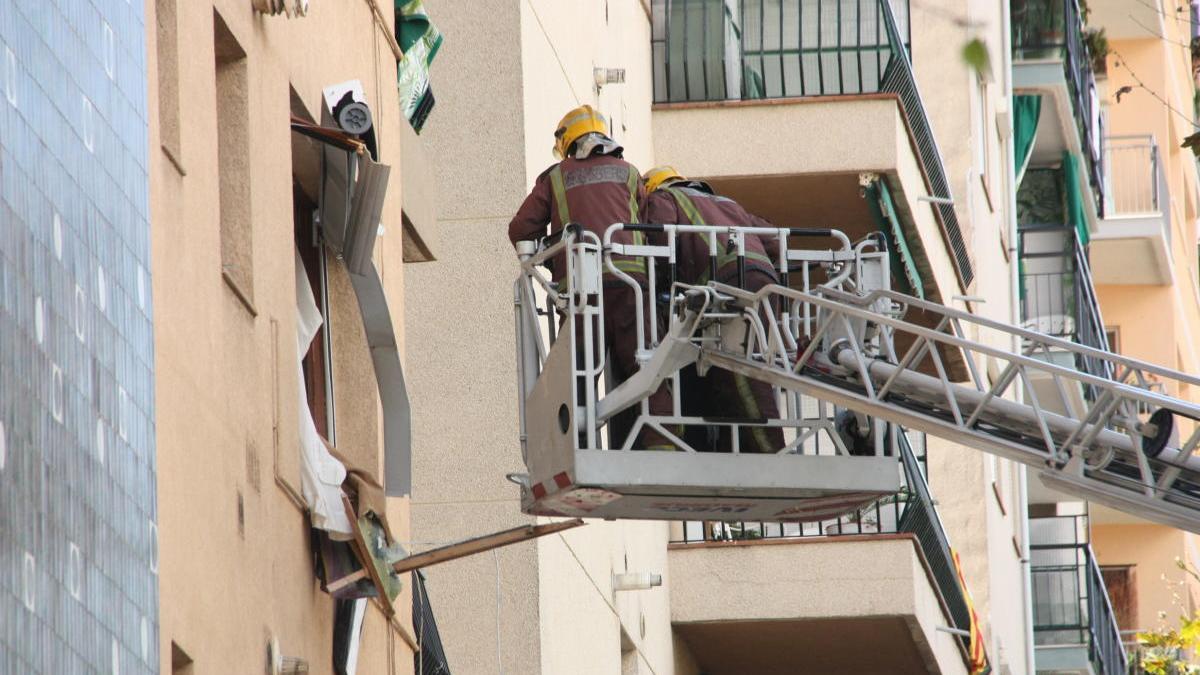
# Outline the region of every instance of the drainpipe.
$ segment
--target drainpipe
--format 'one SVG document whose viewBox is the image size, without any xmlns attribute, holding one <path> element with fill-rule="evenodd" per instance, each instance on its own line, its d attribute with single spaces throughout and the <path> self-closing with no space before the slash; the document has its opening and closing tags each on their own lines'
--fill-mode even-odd
<svg viewBox="0 0 1200 675">
<path fill-rule="evenodd" d="M 1024 614 L 1024 650 L 1025 672 L 1029 675 L 1036 673 L 1033 625 L 1032 588 L 1028 507 L 1028 470 L 1026 465 L 1020 463 L 1017 476 L 1018 501 L 1014 516 L 1019 519 L 1020 525 L 1022 557 L 1020 561 L 1022 577 L 1021 591 Z M 1014 140 L 1016 135 L 1011 128 L 1005 144 L 1009 186 L 1008 195 L 1008 257 L 1010 264 L 1010 325 L 1021 325 L 1021 310 L 1018 253 L 1017 190 Z M 1002 2 L 1001 11 L 1002 76 L 1004 86 L 1009 98 L 1009 125 L 1015 124 L 1015 112 L 1012 105 L 1012 80 L 1011 1 Z M 1015 336 L 1009 349 L 1016 353 L 1020 347 Z"/>
</svg>

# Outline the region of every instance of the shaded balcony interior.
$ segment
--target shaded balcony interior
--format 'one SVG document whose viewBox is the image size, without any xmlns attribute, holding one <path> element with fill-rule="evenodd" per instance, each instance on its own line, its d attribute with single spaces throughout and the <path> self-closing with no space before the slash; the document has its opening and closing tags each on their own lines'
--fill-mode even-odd
<svg viewBox="0 0 1200 675">
<path fill-rule="evenodd" d="M 973 264 L 955 212 L 944 167 L 908 57 L 908 3 L 877 0 L 657 0 L 652 2 L 656 154 L 780 226 L 836 228 L 857 239 L 884 231 L 892 253 L 892 288 L 941 303 L 970 286 L 974 276 Z M 741 166 L 726 160 L 754 139 L 737 136 L 742 128 L 775 128 L 777 136 L 754 165 Z M 956 380 L 968 377 L 961 354 L 941 353 Z M 809 143 L 812 133 L 793 131 L 823 128 L 831 145 L 828 152 Z M 795 239 L 795 247 L 820 248 L 836 245 L 834 240 Z M 695 138 L 709 139 L 698 152 Z M 908 317 L 920 324 L 923 316 Z"/>
<path fill-rule="evenodd" d="M 1109 351 L 1108 339 L 1092 279 L 1088 255 L 1086 223 L 1079 214 L 1078 203 L 1080 198 L 1066 172 L 1061 169 L 1027 169 L 1019 189 L 1017 200 L 1019 229 L 1018 260 L 1022 327 L 1100 350 Z M 1031 355 L 1102 378 L 1111 379 L 1110 366 L 1103 360 L 1051 349 Z M 1052 411 L 1064 413 L 1079 399 L 1093 400 L 1094 392 L 1083 390 L 1061 392 L 1056 382 L 1034 382 L 1040 398 Z"/>
<path fill-rule="evenodd" d="M 652 5 L 652 41 L 655 108 L 806 99 L 832 100 L 882 96 L 898 99 L 925 184 L 919 193 L 939 198 L 931 203 L 961 286 L 968 287 L 974 277 L 970 256 L 953 207 L 945 169 L 917 87 L 908 54 L 908 2 L 880 0 L 653 0 Z M 869 165 L 813 178 L 843 191 L 859 191 L 858 172 L 878 169 Z M 889 187 L 897 192 L 903 189 L 893 181 Z M 834 213 L 834 222 L 846 219 Z"/>
<path fill-rule="evenodd" d="M 1013 85 L 1019 111 L 1022 97 L 1036 97 L 1039 114 L 1032 116 L 1032 128 L 1023 128 L 1020 115 L 1015 119 L 1018 149 L 1030 138 L 1026 156 L 1018 156 L 1018 176 L 1022 167 L 1048 167 L 1064 165 L 1085 195 L 1083 204 L 1090 230 L 1095 231 L 1105 210 L 1104 135 L 1105 122 L 1096 82 L 1096 66 L 1103 66 L 1103 59 L 1093 59 L 1085 39 L 1086 29 L 1077 0 L 1013 0 L 1012 8 Z"/>
<path fill-rule="evenodd" d="M 1086 515 L 1058 515 L 1030 518 L 1030 555 L 1036 668 L 1040 672 L 1095 674 L 1126 672 L 1127 657 L 1114 611 L 1102 573 L 1089 542 L 1088 520 Z"/>
<path fill-rule="evenodd" d="M 926 579 L 920 583 L 930 588 L 939 608 L 938 625 L 969 631 L 970 617 L 964 589 L 950 553 L 950 546 L 925 478 L 924 435 L 889 426 L 889 453 L 895 457 L 903 480 L 900 491 L 846 515 L 817 522 L 797 523 L 728 522 L 685 522 L 672 527 L 672 551 L 719 547 L 720 555 L 771 556 L 787 566 L 818 566 L 819 550 L 802 544 L 841 543 L 846 546 L 869 541 L 901 543 L 897 551 L 911 550 L 914 544 Z M 731 664 L 714 645 L 727 643 L 730 633 L 715 642 L 722 626 L 731 627 L 751 645 L 761 646 L 750 651 L 770 656 L 766 662 L 758 663 L 753 672 L 795 672 L 796 664 L 807 663 L 813 668 L 871 668 L 863 654 L 841 653 L 834 639 L 813 641 L 813 635 L 831 635 L 844 628 L 859 626 L 881 637 L 881 651 L 872 657 L 883 673 L 883 656 L 918 670 L 939 671 L 930 661 L 928 644 L 914 642 L 917 631 L 900 616 L 872 616 L 820 618 L 785 617 L 736 617 L 714 622 L 695 621 L 690 613 L 685 621 L 677 617 L 676 630 L 682 635 L 705 672 L 722 673 L 746 672 L 747 663 Z M 806 442 L 805 452 L 834 453 L 832 442 L 815 437 Z M 968 646 L 965 638 L 954 636 L 955 652 L 964 657 Z M 877 578 L 870 583 L 886 585 L 895 582 Z M 769 554 L 755 545 L 769 546 Z M 806 656 L 795 656 L 801 646 Z"/>
</svg>

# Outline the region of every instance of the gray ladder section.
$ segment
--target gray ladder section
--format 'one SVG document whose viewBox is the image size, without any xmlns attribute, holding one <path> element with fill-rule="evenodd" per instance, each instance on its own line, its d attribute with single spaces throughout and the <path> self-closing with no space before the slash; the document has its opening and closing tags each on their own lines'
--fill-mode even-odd
<svg viewBox="0 0 1200 675">
<path fill-rule="evenodd" d="M 700 367 L 721 367 L 882 420 L 996 454 L 1038 469 L 1047 486 L 1162 523 L 1200 533 L 1200 457 L 1193 456 L 1200 441 L 1200 406 L 1159 392 L 1200 387 L 1200 378 L 1054 338 L 884 289 L 861 295 L 825 288 L 804 292 L 773 284 L 754 293 L 714 282 L 703 287 L 686 287 L 669 331 L 646 364 L 645 386 L 653 386 L 669 373 L 652 371 L 677 367 L 678 359 L 664 356 L 692 350 Z M 632 379 L 598 402 L 598 417 L 604 419 L 643 393 Z M 1105 379 L 1060 364 L 1064 357 L 1104 362 L 1113 379 Z M 740 343 L 732 346 L 711 339 L 715 325 L 748 324 Z M 947 354 L 958 352 L 969 376 L 963 381 L 953 380 Z M 923 326 L 901 318 L 915 309 L 934 320 Z M 910 343 L 903 354 L 892 349 L 898 337 Z"/>
</svg>

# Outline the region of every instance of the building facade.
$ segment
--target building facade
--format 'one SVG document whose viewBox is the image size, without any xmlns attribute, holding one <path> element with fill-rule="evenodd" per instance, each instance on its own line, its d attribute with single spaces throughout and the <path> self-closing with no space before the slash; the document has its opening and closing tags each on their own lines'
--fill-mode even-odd
<svg viewBox="0 0 1200 675">
<path fill-rule="evenodd" d="M 156 507 L 156 367 L 151 325 L 153 316 L 148 171 L 144 17 L 141 5 L 118 2 L 6 3 L 0 6 L 0 56 L 4 96 L 0 103 L 0 448 L 0 648 L 0 671 L 8 673 L 159 672 L 158 529 L 160 514 Z"/>
<path fill-rule="evenodd" d="M 424 148 L 437 159 L 435 261 L 410 268 L 406 280 L 406 326 L 415 427 L 413 539 L 432 544 L 530 522 L 519 510 L 518 490 L 502 478 L 522 471 L 512 359 L 511 283 L 519 271 L 505 227 L 537 176 L 552 164 L 552 131 L 563 112 L 586 102 L 607 115 L 629 161 L 643 170 L 663 162 L 700 179 L 779 225 L 842 228 L 855 239 L 894 225 L 913 255 L 902 276 L 929 299 L 1015 323 L 1016 237 L 1006 8 L 980 3 L 934 3 L 881 5 L 873 2 L 680 2 L 623 0 L 604 3 L 490 2 L 436 7 L 440 26 L 456 47 L 435 66 L 441 106 L 422 136 Z M 966 589 L 979 616 L 989 659 L 1002 672 L 1033 673 L 1023 470 L 1006 461 L 932 438 L 911 437 L 917 455 L 902 495 L 858 517 L 799 528 L 743 524 L 718 541 L 698 523 L 603 522 L 428 570 L 429 587 L 438 597 L 450 662 L 467 672 L 894 672 L 899 668 L 968 673 L 966 641 L 942 628 L 969 631 Z M 981 73 L 944 51 L 981 34 L 995 58 Z M 613 576 L 627 572 L 661 573 L 663 586 L 641 591 L 613 591 Z M 599 80 L 595 69 L 622 69 L 622 83 Z M 854 648 L 863 631 L 874 636 L 872 651 Z M 963 583 L 954 572 L 950 544 L 962 560 Z M 900 62 L 910 47 L 911 67 Z"/>
<path fill-rule="evenodd" d="M 272 15 L 240 0 L 205 3 L 159 0 L 147 3 L 149 95 L 149 194 L 156 316 L 160 627 L 160 673 L 252 672 L 271 659 L 285 672 L 304 663 L 310 672 L 344 672 L 405 673 L 414 667 L 411 615 L 413 580 L 404 576 L 399 597 L 343 602 L 364 594 L 335 592 L 337 550 L 360 524 L 348 519 L 341 496 L 352 495 L 359 520 L 372 511 L 391 543 L 409 541 L 406 500 L 384 498 L 381 487 L 390 488 L 388 405 L 378 394 L 380 326 L 366 323 L 364 280 L 374 273 L 377 315 L 381 306 L 392 353 L 403 336 L 404 222 L 402 143 L 414 134 L 400 110 L 392 12 L 377 14 L 375 2 L 306 2 L 307 11 Z M 343 188 L 347 170 L 362 185 L 387 166 L 377 194 L 378 215 L 367 233 L 374 246 L 355 262 L 348 243 L 334 251 L 339 202 L 358 210 L 359 187 Z M 334 114 L 345 95 L 366 106 L 374 124 L 368 141 L 332 146 L 328 129 L 348 128 Z"/>
<path fill-rule="evenodd" d="M 1200 333 L 1200 258 L 1197 254 L 1197 203 L 1200 198 L 1200 179 L 1194 153 L 1182 145 L 1195 128 L 1196 63 L 1187 47 L 1196 40 L 1194 8 L 1142 7 L 1132 13 L 1115 3 L 1096 3 L 1089 22 L 1106 30 L 1110 49 L 1105 58 L 1105 76 L 1101 94 L 1107 122 L 1106 174 L 1109 193 L 1105 217 L 1092 243 L 1092 259 L 1098 298 L 1111 348 L 1118 353 L 1166 364 L 1184 372 L 1196 373 L 1200 367 L 1195 339 Z M 1120 626 L 1128 642 L 1135 632 L 1167 626 L 1180 611 L 1193 612 L 1197 604 L 1196 587 L 1177 565 L 1178 560 L 1194 567 L 1200 562 L 1194 534 L 1138 521 L 1111 510 L 1096 508 L 1092 520 L 1097 555 L 1117 607 Z M 1193 388 L 1168 392 L 1193 401 L 1200 393 Z M 1183 422 L 1176 433 L 1185 440 L 1195 427 Z"/>
<path fill-rule="evenodd" d="M 544 519 L 522 515 L 517 483 L 523 471 L 511 286 L 520 271 L 506 225 L 539 175 L 552 163 L 553 129 L 564 112 L 584 103 L 598 108 L 638 169 L 667 163 L 783 227 L 837 228 L 856 240 L 880 236 L 893 251 L 892 288 L 983 317 L 1195 373 L 1200 325 L 1199 170 L 1184 141 L 1194 131 L 1193 20 L 1160 3 L 1060 0 L 633 0 L 429 2 L 435 30 L 421 2 L 214 0 L 0 2 L 0 557 L 0 673 L 280 672 L 347 673 L 974 673 L 985 659 L 995 673 L 1124 673 L 1131 632 L 1155 627 L 1173 602 L 1197 606 L 1175 558 L 1198 565 L 1194 535 L 1138 520 L 1044 487 L 1025 467 L 931 435 L 889 430 L 901 489 L 845 516 L 804 524 L 603 521 L 394 576 L 389 561 Z M 971 366 L 995 382 L 1000 364 L 949 350 L 944 365 L 964 381 Z M 1096 361 L 1049 350 L 1038 358 L 1106 378 Z M 622 574 L 658 575 L 662 583 L 631 591 L 618 580 Z M 1027 349 L 1017 338 L 987 345 L 1016 353 Z M 1028 383 L 1044 402 L 1057 382 Z"/>
</svg>

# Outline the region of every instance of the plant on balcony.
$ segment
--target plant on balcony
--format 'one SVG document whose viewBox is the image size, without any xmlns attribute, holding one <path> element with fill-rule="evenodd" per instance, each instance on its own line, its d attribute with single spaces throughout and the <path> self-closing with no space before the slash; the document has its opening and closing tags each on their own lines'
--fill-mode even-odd
<svg viewBox="0 0 1200 675">
<path fill-rule="evenodd" d="M 1190 663 L 1188 655 L 1195 652 L 1200 645 L 1200 610 L 1189 616 L 1179 592 L 1174 592 L 1172 601 L 1181 611 L 1179 626 L 1175 628 L 1163 627 L 1152 631 L 1139 632 L 1136 637 L 1138 645 L 1135 662 L 1130 664 L 1130 672 L 1154 675 L 1200 675 L 1200 666 Z M 1200 573 L 1190 564 L 1176 557 L 1176 566 L 1196 582 L 1200 582 Z M 1187 580 L 1176 582 L 1168 582 L 1182 587 L 1185 595 Z M 1160 617 L 1165 619 L 1166 613 L 1160 611 Z"/>
<path fill-rule="evenodd" d="M 1093 70 L 1096 75 L 1105 75 L 1107 71 L 1106 62 L 1106 58 L 1110 52 L 1110 48 L 1104 28 L 1095 29 L 1089 28 L 1084 31 L 1083 38 L 1091 59 Z"/>
<path fill-rule="evenodd" d="M 1197 72 L 1200 72 L 1200 36 L 1192 37 L 1190 41 L 1190 52 L 1191 64 L 1193 76 L 1195 76 Z"/>
<path fill-rule="evenodd" d="M 1049 58 L 1057 55 L 1065 43 L 1064 36 L 1064 26 L 1063 3 L 1055 0 L 1012 0 L 1013 44 L 1020 50 L 1022 58 Z"/>
</svg>

